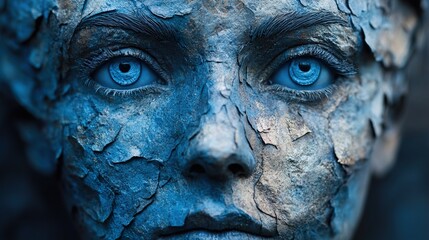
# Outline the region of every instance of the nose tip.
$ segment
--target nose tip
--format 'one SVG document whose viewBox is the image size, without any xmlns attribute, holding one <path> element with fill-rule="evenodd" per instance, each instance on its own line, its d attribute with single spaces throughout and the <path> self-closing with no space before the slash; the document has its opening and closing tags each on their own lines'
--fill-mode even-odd
<svg viewBox="0 0 429 240">
<path fill-rule="evenodd" d="M 192 133 L 189 137 L 189 143 L 186 147 L 185 153 L 179 162 L 182 170 L 187 176 L 194 176 L 221 179 L 229 178 L 248 177 L 252 175 L 256 166 L 256 162 L 246 134 L 245 127 L 238 111 L 236 106 L 228 102 L 224 103 L 224 99 L 219 99 L 215 98 L 211 103 L 209 112 L 204 114 L 200 120 L 200 125 L 198 130 Z M 222 95 L 213 95 L 217 97 Z"/>
<path fill-rule="evenodd" d="M 249 177 L 253 173 L 254 167 L 254 161 L 253 157 L 244 156 L 240 156 L 236 154 L 232 154 L 226 157 L 216 158 L 212 156 L 207 156 L 205 153 L 204 155 L 196 157 L 189 161 L 185 170 L 187 175 L 193 177 L 205 177 L 221 179 L 230 178 L 236 178 L 234 177 L 242 178 Z"/>
</svg>

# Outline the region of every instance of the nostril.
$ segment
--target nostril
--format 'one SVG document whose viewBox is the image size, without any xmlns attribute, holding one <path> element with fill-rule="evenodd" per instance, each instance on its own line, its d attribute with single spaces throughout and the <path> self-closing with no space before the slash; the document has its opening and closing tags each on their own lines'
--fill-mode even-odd
<svg viewBox="0 0 429 240">
<path fill-rule="evenodd" d="M 230 164 L 228 167 L 229 171 L 234 175 L 239 176 L 244 176 L 245 174 L 245 170 L 242 165 L 238 164 Z"/>
<path fill-rule="evenodd" d="M 203 166 L 199 164 L 194 164 L 190 167 L 189 172 L 192 174 L 204 174 L 206 172 Z"/>
</svg>

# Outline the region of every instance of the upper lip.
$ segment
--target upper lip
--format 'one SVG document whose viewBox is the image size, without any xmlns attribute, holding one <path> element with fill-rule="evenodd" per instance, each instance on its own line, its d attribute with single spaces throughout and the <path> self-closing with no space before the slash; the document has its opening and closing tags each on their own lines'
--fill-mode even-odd
<svg viewBox="0 0 429 240">
<path fill-rule="evenodd" d="M 251 216 L 236 208 L 231 209 L 225 209 L 222 213 L 214 215 L 204 211 L 191 212 L 186 218 L 184 225 L 179 227 L 172 227 L 172 226 L 161 229 L 160 228 L 159 235 L 165 237 L 199 230 L 205 231 L 218 232 L 237 231 L 263 237 L 274 237 L 278 234 L 275 226 L 268 227 L 258 221 L 254 220 Z"/>
</svg>

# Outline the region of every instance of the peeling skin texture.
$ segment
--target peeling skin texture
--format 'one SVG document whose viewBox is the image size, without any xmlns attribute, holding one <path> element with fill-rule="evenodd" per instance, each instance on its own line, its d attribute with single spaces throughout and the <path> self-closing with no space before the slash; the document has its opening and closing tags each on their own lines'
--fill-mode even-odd
<svg viewBox="0 0 429 240">
<path fill-rule="evenodd" d="M 418 17 L 404 2 L 396 1 L 325 0 L 321 1 L 287 0 L 267 1 L 240 0 L 218 1 L 138 1 L 68 0 L 48 1 L 0 1 L 0 25 L 6 41 L 0 48 L 0 80 L 7 84 L 16 99 L 44 125 L 39 133 L 34 126 L 23 126 L 24 139 L 30 142 L 38 139 L 46 144 L 32 144 L 29 149 L 32 163 L 41 171 L 52 172 L 59 169 L 66 202 L 82 236 L 88 239 L 278 239 L 350 239 L 362 208 L 371 171 L 373 147 L 392 121 L 386 112 L 394 108 L 406 89 L 400 70 L 410 58 Z M 97 87 L 93 73 L 112 57 L 126 53 L 138 51 L 158 67 L 152 66 L 163 81 L 131 93 L 121 93 Z M 311 95 L 301 92 L 286 91 L 281 87 L 268 84 L 270 77 L 292 56 L 303 50 L 312 57 L 320 58 L 337 71 L 335 83 L 327 91 Z M 316 55 L 319 51 L 330 52 L 331 58 Z M 357 65 L 356 75 L 348 66 Z M 341 59 L 332 64 L 332 58 Z"/>
</svg>

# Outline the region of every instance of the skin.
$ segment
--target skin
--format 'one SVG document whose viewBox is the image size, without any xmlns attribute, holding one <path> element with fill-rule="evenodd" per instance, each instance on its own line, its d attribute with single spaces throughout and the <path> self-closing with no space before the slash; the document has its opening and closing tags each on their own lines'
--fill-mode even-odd
<svg viewBox="0 0 429 240">
<path fill-rule="evenodd" d="M 338 8 L 337 1 L 325 0 L 305 6 L 300 1 L 177 1 L 173 3 L 162 1 L 99 1 L 80 2 L 60 0 L 50 27 L 39 31 L 58 33 L 53 49 L 62 50 L 49 52 L 48 58 L 40 68 L 39 76 L 47 76 L 49 60 L 58 67 L 54 79 L 61 78 L 54 86 L 56 90 L 45 109 L 38 109 L 42 104 L 27 104 L 31 112 L 41 112 L 46 139 L 53 146 L 58 146 L 52 155 L 59 159 L 58 168 L 66 202 L 84 238 L 117 239 L 265 239 L 347 239 L 351 237 L 362 207 L 375 155 L 380 159 L 392 152 L 385 152 L 382 124 L 388 122 L 383 110 L 394 107 L 393 101 L 385 103 L 382 97 L 394 86 L 391 79 L 398 75 L 374 59 L 374 54 L 390 50 L 371 48 L 372 53 L 364 48 L 365 42 L 356 24 L 361 16 L 357 15 L 354 24 L 350 20 L 350 14 Z M 283 63 L 278 56 L 293 53 L 299 47 L 306 50 L 311 45 L 335 52 L 343 73 L 337 74 L 329 92 L 323 92 L 324 97 L 310 96 L 283 91 L 267 82 Z M 123 49 L 132 49 L 150 55 L 156 64 L 157 73 L 165 79 L 137 92 L 116 92 L 94 85 L 94 74 L 107 59 L 101 49 L 119 52 Z M 140 20 L 145 17 L 163 24 L 171 31 L 168 36 L 139 34 L 134 30 L 111 26 L 102 21 L 89 21 L 104 15 L 111 19 L 124 14 Z M 282 18 L 289 13 L 295 13 L 287 23 L 300 16 L 316 15 L 314 24 L 270 35 L 261 28 L 274 19 Z M 384 62 L 396 68 L 409 56 L 402 51 L 393 53 L 394 60 Z M 21 102 L 25 105 L 25 97 L 21 94 Z M 402 80 L 398 82 L 403 89 L 405 84 Z"/>
</svg>

